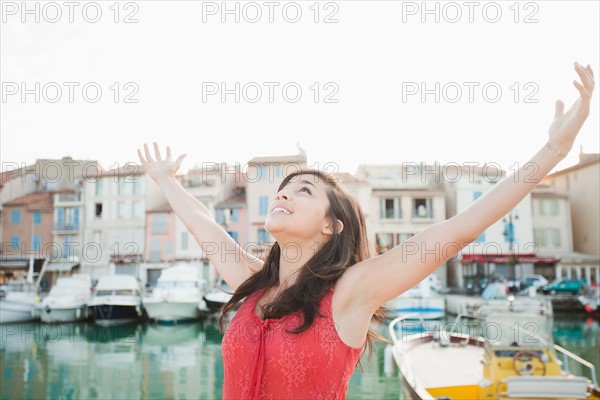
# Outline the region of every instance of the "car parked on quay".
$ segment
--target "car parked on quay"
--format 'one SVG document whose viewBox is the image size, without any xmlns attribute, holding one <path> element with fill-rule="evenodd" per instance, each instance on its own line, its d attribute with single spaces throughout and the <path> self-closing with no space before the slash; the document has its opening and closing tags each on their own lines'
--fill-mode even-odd
<svg viewBox="0 0 600 400">
<path fill-rule="evenodd" d="M 582 279 L 572 278 L 562 278 L 564 279 L 559 279 L 548 285 L 542 286 L 540 289 L 541 292 L 545 294 L 552 294 L 552 295 L 560 293 L 582 294 L 589 291 L 589 287 L 586 281 Z"/>
</svg>

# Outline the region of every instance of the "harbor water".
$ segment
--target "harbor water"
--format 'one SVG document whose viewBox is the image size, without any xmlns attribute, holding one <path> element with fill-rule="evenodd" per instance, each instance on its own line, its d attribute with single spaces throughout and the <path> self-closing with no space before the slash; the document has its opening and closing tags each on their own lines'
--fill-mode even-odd
<svg viewBox="0 0 600 400">
<path fill-rule="evenodd" d="M 102 327 L 87 323 L 48 325 L 37 323 L 10 324 L 0 325 L 0 399 L 220 399 L 223 380 L 223 366 L 221 354 L 221 334 L 213 317 L 199 322 L 168 326 L 148 323 L 107 327 Z M 385 343 L 376 343 L 370 362 L 365 353 L 362 358 L 363 373 L 358 366 L 350 381 L 347 399 L 403 399 L 397 367 L 389 374 L 390 363 L 385 361 Z M 600 368 L 600 329 L 598 320 L 590 320 L 582 316 L 556 314 L 554 321 L 554 338 L 557 344 L 593 363 L 597 372 Z M 379 326 L 379 334 L 389 337 L 385 326 Z M 449 316 L 442 324 L 453 320 Z"/>
</svg>

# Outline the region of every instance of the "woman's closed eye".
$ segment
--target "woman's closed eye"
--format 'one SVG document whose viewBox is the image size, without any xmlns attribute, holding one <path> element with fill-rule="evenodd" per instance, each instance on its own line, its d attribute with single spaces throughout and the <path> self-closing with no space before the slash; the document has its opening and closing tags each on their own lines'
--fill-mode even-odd
<svg viewBox="0 0 600 400">
<path fill-rule="evenodd" d="M 311 190 L 306 186 L 302 186 L 304 187 L 301 187 L 299 191 L 301 191 L 299 192 L 306 191 L 309 195 L 313 195 L 312 194 Z"/>
</svg>

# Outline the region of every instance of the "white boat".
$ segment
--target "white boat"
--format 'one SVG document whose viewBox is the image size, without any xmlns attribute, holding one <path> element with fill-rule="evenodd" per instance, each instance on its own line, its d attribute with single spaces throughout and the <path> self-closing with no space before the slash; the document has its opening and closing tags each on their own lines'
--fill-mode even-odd
<svg viewBox="0 0 600 400">
<path fill-rule="evenodd" d="M 90 275 L 75 274 L 70 277 L 59 277 L 47 296 L 36 307 L 36 311 L 42 322 L 50 323 L 59 322 L 73 322 L 86 319 L 88 315 L 87 311 L 87 307 L 92 298 L 91 286 L 92 286 Z"/>
<path fill-rule="evenodd" d="M 37 319 L 38 317 L 35 312 L 35 306 L 39 303 L 40 298 L 36 292 L 7 292 L 6 297 L 0 300 L 0 323 L 15 323 L 33 321 Z"/>
<path fill-rule="evenodd" d="M 99 278 L 93 298 L 89 306 L 95 322 L 100 325 L 109 325 L 130 323 L 135 322 L 141 318 L 143 313 L 142 308 L 142 303 L 141 288 L 139 283 L 136 278 L 130 275 L 120 275 L 109 275 Z"/>
<path fill-rule="evenodd" d="M 424 320 L 438 319 L 444 317 L 446 307 L 445 298 L 438 293 L 434 288 L 439 290 L 439 286 L 436 280 L 431 278 L 436 276 L 431 274 L 418 285 L 384 304 L 384 306 L 389 308 L 395 313 L 399 315 L 406 315 L 410 319 L 426 319 Z"/>
<path fill-rule="evenodd" d="M 204 280 L 200 278 L 200 269 L 189 265 L 180 264 L 162 270 L 157 282 L 157 286 L 152 291 L 150 296 L 144 297 L 143 303 L 149 318 L 161 323 L 174 323 L 197 319 L 201 316 L 199 305 L 202 301 L 205 286 Z"/>
<path fill-rule="evenodd" d="M 209 313 L 214 313 L 219 312 L 224 305 L 231 299 L 233 291 L 225 281 L 221 279 L 219 279 L 213 290 L 208 293 L 204 296 L 204 300 L 208 309 Z"/>
<path fill-rule="evenodd" d="M 5 323 L 16 323 L 33 321 L 39 318 L 35 311 L 35 306 L 42 300 L 38 292 L 39 284 L 48 264 L 48 260 L 45 260 L 40 272 L 35 283 L 33 283 L 34 274 L 33 271 L 33 259 L 31 259 L 28 275 L 26 280 L 18 280 L 9 282 L 6 286 L 7 290 L 4 297 L 0 298 L 0 324 Z"/>
<path fill-rule="evenodd" d="M 486 304 L 481 310 L 481 336 L 474 333 L 456 332 L 458 328 L 469 329 L 456 321 L 448 325 L 454 329 L 442 329 L 406 334 L 404 329 L 397 329 L 399 324 L 405 323 L 402 317 L 395 319 L 388 328 L 393 341 L 391 352 L 399 368 L 404 392 L 408 398 L 417 399 L 600 399 L 600 394 L 594 365 L 554 344 L 552 337 L 552 310 L 550 301 L 542 299 L 530 306 L 516 305 L 510 300 Z M 572 373 L 569 368 L 575 364 L 579 367 L 587 368 L 592 379 Z"/>
</svg>

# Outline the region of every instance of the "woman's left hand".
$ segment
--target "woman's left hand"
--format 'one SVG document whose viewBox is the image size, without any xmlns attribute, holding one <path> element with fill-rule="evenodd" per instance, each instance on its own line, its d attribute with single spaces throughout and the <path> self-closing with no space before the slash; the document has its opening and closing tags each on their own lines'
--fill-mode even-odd
<svg viewBox="0 0 600 400">
<path fill-rule="evenodd" d="M 548 144 L 552 156 L 566 156 L 573 145 L 576 137 L 588 115 L 590 110 L 590 102 L 594 86 L 594 81 L 593 72 L 590 65 L 584 67 L 576 62 L 575 69 L 581 79 L 581 83 L 573 81 L 574 85 L 580 93 L 580 97 L 566 113 L 564 113 L 564 103 L 560 100 L 556 101 L 555 115 L 554 119 L 549 129 L 549 135 Z"/>
</svg>

